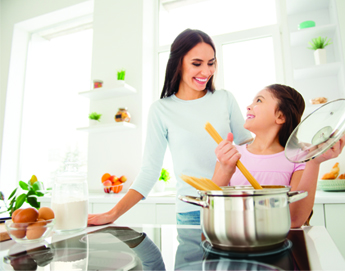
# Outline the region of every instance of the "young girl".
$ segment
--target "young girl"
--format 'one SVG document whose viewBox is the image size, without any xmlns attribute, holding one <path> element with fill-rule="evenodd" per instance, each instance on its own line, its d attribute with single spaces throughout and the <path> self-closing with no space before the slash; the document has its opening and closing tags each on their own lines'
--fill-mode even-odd
<svg viewBox="0 0 345 271">
<path fill-rule="evenodd" d="M 303 98 L 295 89 L 284 85 L 274 84 L 267 87 L 260 91 L 254 99 L 252 104 L 247 109 L 247 118 L 243 127 L 255 134 L 255 140 L 250 144 L 235 147 L 232 143 L 233 136 L 230 132 L 227 139 L 222 141 L 217 147 L 215 151 L 218 160 L 212 180 L 217 184 L 221 186 L 230 185 L 250 185 L 244 176 L 236 167 L 236 163 L 241 157 L 241 161 L 257 181 L 262 185 L 290 185 L 292 191 L 301 190 L 308 192 L 308 196 L 304 199 L 294 203 L 290 204 L 291 223 L 291 227 L 299 227 L 303 225 L 311 213 L 314 203 L 315 194 L 317 186 L 318 175 L 320 163 L 326 160 L 337 157 L 341 152 L 345 143 L 345 136 L 338 141 L 333 147 L 322 155 L 306 163 L 296 164 L 289 161 L 285 156 L 284 151 L 286 143 L 293 130 L 300 122 L 305 106 Z"/>
</svg>

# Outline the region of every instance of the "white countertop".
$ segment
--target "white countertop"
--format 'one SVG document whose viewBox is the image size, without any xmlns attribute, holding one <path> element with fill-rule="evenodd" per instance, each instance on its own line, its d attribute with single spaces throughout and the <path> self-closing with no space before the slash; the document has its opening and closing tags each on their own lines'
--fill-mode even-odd
<svg viewBox="0 0 345 271">
<path fill-rule="evenodd" d="M 315 204 L 345 204 L 345 192 L 327 192 L 319 190 L 316 193 Z M 152 203 L 165 204 L 175 204 L 176 200 L 176 195 L 174 191 L 166 191 L 168 192 L 154 193 L 150 193 L 148 197 L 144 200 L 140 200 L 140 204 L 148 204 Z M 101 192 L 99 193 L 90 193 L 89 198 L 89 203 L 117 203 L 126 193 L 112 194 L 108 194 Z M 46 196 L 38 199 L 41 202 L 51 202 L 51 196 Z"/>
<path fill-rule="evenodd" d="M 315 204 L 344 204 L 345 202 L 345 192 L 326 192 L 321 190 L 317 190 L 315 198 Z"/>
</svg>

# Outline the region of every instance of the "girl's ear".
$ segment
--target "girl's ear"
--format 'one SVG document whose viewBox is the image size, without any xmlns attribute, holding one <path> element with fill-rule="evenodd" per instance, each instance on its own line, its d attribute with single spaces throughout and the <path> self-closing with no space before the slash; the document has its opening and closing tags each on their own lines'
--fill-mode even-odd
<svg viewBox="0 0 345 271">
<path fill-rule="evenodd" d="M 286 120 L 284 114 L 280 111 L 278 111 L 276 121 L 277 124 L 282 125 L 284 123 L 285 123 Z"/>
</svg>

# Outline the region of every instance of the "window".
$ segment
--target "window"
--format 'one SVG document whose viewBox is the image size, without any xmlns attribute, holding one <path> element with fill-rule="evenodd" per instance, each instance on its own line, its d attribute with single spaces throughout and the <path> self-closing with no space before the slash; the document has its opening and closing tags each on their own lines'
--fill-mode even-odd
<svg viewBox="0 0 345 271">
<path fill-rule="evenodd" d="M 171 44 L 176 36 L 181 32 L 187 28 L 202 30 L 211 36 L 213 36 L 249 29 L 276 24 L 276 13 L 275 0 L 187 0 L 161 0 L 159 14 L 159 45 Z"/>
<path fill-rule="evenodd" d="M 218 65 L 215 84 L 217 89 L 223 88 L 232 92 L 238 102 L 244 116 L 246 112 L 246 106 L 250 104 L 255 94 L 261 90 L 264 86 L 278 82 L 284 82 L 284 77 L 282 63 L 281 41 L 278 22 L 280 14 L 277 10 L 276 0 L 246 0 L 242 1 L 232 0 L 160 0 L 159 13 L 158 62 L 158 89 L 155 97 L 159 99 L 164 81 L 166 65 L 168 61 L 170 46 L 177 35 L 187 28 L 202 30 L 211 36 L 216 46 Z M 173 171 L 171 159 L 167 159 L 170 154 L 168 150 L 164 160 L 163 166 Z"/>
<path fill-rule="evenodd" d="M 224 88 L 233 92 L 244 116 L 246 115 L 246 108 L 252 101 L 256 93 L 260 91 L 263 87 L 274 83 L 276 79 L 273 44 L 272 36 L 271 37 L 263 38 L 223 45 L 223 59 L 222 59 L 224 71 Z"/>
<path fill-rule="evenodd" d="M 61 170 L 62 161 L 69 152 L 81 163 L 82 170 L 86 171 L 87 134 L 78 132 L 76 128 L 88 125 L 89 100 L 78 97 L 78 93 L 90 87 L 90 82 L 92 47 L 92 29 L 58 37 L 50 40 L 46 40 L 34 35 L 29 44 L 26 73 L 26 79 L 24 91 L 20 149 L 19 176 L 20 180 L 26 181 L 33 174 L 37 175 L 39 180 L 45 182 L 48 187 L 56 172 Z"/>
</svg>

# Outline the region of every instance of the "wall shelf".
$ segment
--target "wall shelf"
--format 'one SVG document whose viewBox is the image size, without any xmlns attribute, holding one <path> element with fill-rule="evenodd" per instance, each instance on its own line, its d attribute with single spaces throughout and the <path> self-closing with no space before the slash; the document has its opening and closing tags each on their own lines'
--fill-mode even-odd
<svg viewBox="0 0 345 271">
<path fill-rule="evenodd" d="M 134 129 L 137 127 L 134 124 L 126 122 L 117 122 L 119 123 L 114 122 L 116 123 L 106 124 L 98 124 L 91 126 L 87 127 L 77 128 L 77 131 L 90 132 L 106 132 L 124 130 L 129 130 Z"/>
<path fill-rule="evenodd" d="M 99 88 L 88 91 L 78 93 L 80 95 L 93 100 L 98 100 L 117 97 L 125 96 L 133 94 L 137 93 L 136 92 L 135 88 L 123 82 L 117 84 L 117 86 L 110 88 Z"/>
<path fill-rule="evenodd" d="M 306 79 L 322 77 L 331 76 L 337 76 L 341 66 L 341 62 L 336 62 L 334 63 L 329 63 L 321 65 L 317 65 L 305 68 L 299 69 L 295 69 L 293 72 L 295 81 L 296 80 L 302 80 Z"/>
<path fill-rule="evenodd" d="M 290 38 L 291 46 L 304 46 L 309 47 L 308 42 L 312 40 L 312 39 L 320 36 L 325 37 L 331 38 L 332 39 L 337 27 L 336 24 L 328 24 L 330 25 L 317 26 L 309 28 L 303 29 L 290 33 Z"/>
</svg>

